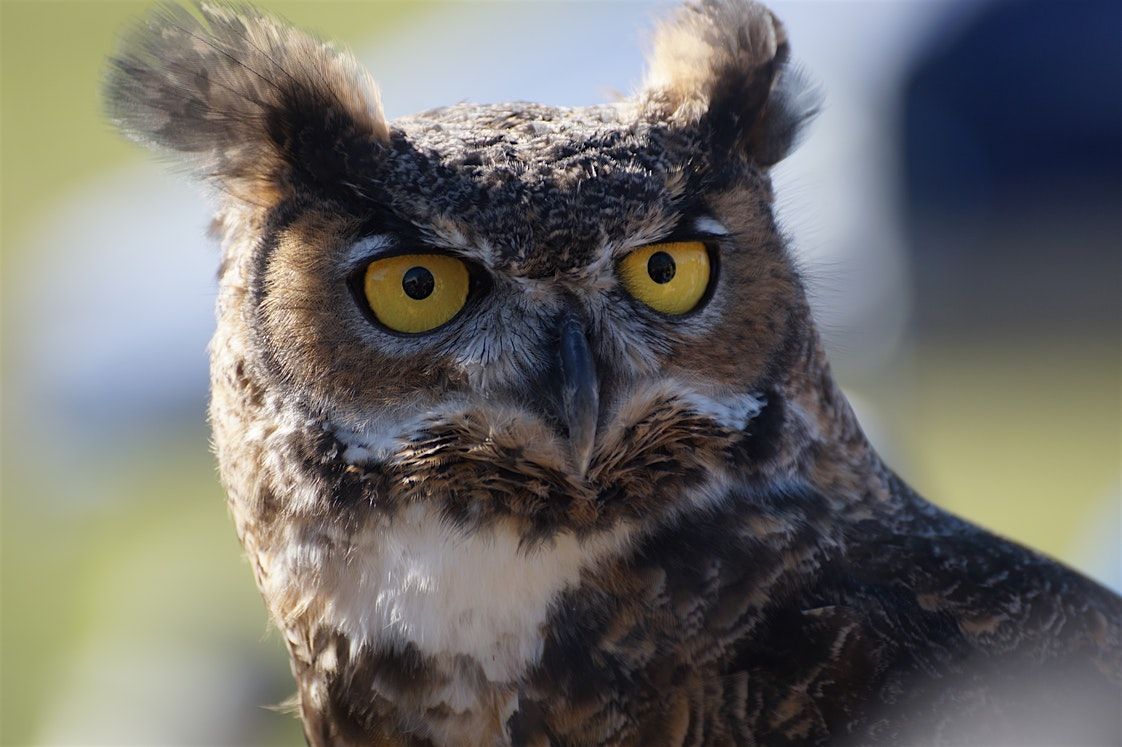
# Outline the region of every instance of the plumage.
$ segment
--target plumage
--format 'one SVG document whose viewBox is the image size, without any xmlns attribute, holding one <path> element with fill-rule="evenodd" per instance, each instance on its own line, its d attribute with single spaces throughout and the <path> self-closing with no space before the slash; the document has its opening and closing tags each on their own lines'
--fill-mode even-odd
<svg viewBox="0 0 1122 747">
<path fill-rule="evenodd" d="M 230 510 L 269 612 L 288 644 L 307 739 L 313 745 L 722 745 L 727 744 L 1118 743 L 1122 669 L 1122 599 L 1073 571 L 947 514 L 918 497 L 873 451 L 830 373 L 794 263 L 773 217 L 770 167 L 783 158 L 818 105 L 790 64 L 786 31 L 769 10 L 746 0 L 705 0 L 685 6 L 659 31 L 644 88 L 623 102 L 582 108 L 460 104 L 387 123 L 373 82 L 348 54 L 244 6 L 157 9 L 125 39 L 106 83 L 107 110 L 122 130 L 185 164 L 224 196 L 215 227 L 224 244 L 212 361 L 211 425 Z M 400 332 L 371 309 L 370 268 L 387 257 L 413 257 L 400 302 L 413 315 L 444 282 L 430 254 L 449 256 L 471 281 L 457 311 L 421 332 Z M 661 255 L 650 282 L 674 283 L 674 252 L 703 252 L 707 290 L 688 312 L 662 313 L 621 284 L 619 265 L 638 249 Z"/>
</svg>

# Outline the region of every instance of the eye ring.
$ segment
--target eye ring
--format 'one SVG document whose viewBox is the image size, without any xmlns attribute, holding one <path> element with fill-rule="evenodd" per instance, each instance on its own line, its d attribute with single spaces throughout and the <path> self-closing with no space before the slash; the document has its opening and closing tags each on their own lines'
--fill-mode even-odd
<svg viewBox="0 0 1122 747">
<path fill-rule="evenodd" d="M 638 247 L 617 262 L 617 275 L 622 288 L 629 298 L 646 310 L 668 320 L 680 320 L 698 313 L 708 304 L 715 292 L 719 278 L 720 263 L 717 245 L 712 240 L 694 239 L 677 239 Z"/>
<path fill-rule="evenodd" d="M 353 300 L 365 320 L 384 334 L 404 338 L 424 337 L 446 329 L 473 309 L 492 287 L 491 275 L 476 263 L 454 253 L 419 247 L 382 253 L 362 259 L 348 275 L 345 282 Z M 462 303 L 445 317 L 438 317 L 435 324 L 418 329 L 396 328 L 392 324 L 398 320 L 380 318 L 369 298 L 368 276 L 372 266 L 397 259 L 399 267 L 410 265 L 401 272 L 400 285 L 392 288 L 400 293 L 400 300 L 408 299 L 422 303 L 439 291 L 440 282 L 433 272 L 434 268 L 425 265 L 430 258 L 440 263 L 454 262 L 466 271 L 466 290 Z"/>
</svg>

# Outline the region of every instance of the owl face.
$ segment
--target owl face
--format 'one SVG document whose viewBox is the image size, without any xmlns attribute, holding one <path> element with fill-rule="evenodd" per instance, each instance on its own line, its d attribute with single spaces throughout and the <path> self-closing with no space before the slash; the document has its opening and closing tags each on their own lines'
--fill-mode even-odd
<svg viewBox="0 0 1122 747">
<path fill-rule="evenodd" d="M 239 363 L 277 412 L 294 421 L 315 423 L 332 445 L 332 468 L 378 484 L 376 507 L 388 511 L 415 500 L 441 496 L 446 517 L 463 523 L 501 517 L 530 532 L 588 528 L 672 506 L 700 476 L 727 469 L 750 436 L 807 316 L 800 285 L 773 220 L 768 168 L 785 153 L 810 110 L 787 90 L 785 38 L 777 20 L 757 5 L 709 3 L 704 13 L 688 11 L 660 35 L 646 86 L 633 100 L 573 110 L 533 105 L 453 106 L 389 124 L 383 119 L 374 86 L 353 60 L 268 18 L 204 7 L 208 46 L 183 40 L 199 22 L 170 8 L 126 50 L 109 82 L 110 107 L 127 132 L 182 153 L 227 194 L 223 305 L 250 355 Z"/>
<path fill-rule="evenodd" d="M 624 119 L 619 108 L 573 111 L 459 109 L 409 121 L 391 134 L 391 150 L 349 179 L 357 188 L 345 201 L 307 198 L 301 204 L 283 205 L 261 244 L 253 278 L 253 315 L 273 386 L 288 388 L 313 411 L 349 431 L 380 443 L 405 442 L 433 415 L 486 418 L 496 410 L 545 432 L 558 446 L 557 464 L 578 479 L 597 453 L 595 435 L 623 411 L 667 406 L 667 397 L 729 417 L 714 417 L 721 426 L 743 428 L 746 403 L 759 393 L 782 338 L 796 284 L 770 217 L 766 177 L 746 162 L 703 163 L 696 143 L 679 143 L 661 127 Z M 580 403 L 566 401 L 567 388 Z"/>
</svg>

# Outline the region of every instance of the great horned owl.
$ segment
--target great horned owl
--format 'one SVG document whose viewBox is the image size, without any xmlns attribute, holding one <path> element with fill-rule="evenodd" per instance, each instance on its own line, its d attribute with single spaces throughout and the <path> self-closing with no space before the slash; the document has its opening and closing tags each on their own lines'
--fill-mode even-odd
<svg viewBox="0 0 1122 747">
<path fill-rule="evenodd" d="M 948 515 L 920 498 L 876 456 L 830 374 L 798 274 L 774 220 L 770 168 L 784 157 L 816 105 L 789 66 L 785 28 L 767 9 L 745 0 L 704 0 L 684 7 L 658 31 L 645 83 L 633 98 L 601 106 L 456 105 L 388 123 L 374 81 L 345 53 L 246 7 L 161 8 L 128 36 L 112 64 L 106 88 L 110 115 L 131 137 L 176 155 L 216 188 L 223 202 L 216 226 L 223 241 L 209 417 L 229 505 L 270 614 L 288 642 L 307 739 L 314 745 L 628 745 L 941 742 L 994 743 L 1119 742 L 1122 600 L 1073 571 Z"/>
</svg>

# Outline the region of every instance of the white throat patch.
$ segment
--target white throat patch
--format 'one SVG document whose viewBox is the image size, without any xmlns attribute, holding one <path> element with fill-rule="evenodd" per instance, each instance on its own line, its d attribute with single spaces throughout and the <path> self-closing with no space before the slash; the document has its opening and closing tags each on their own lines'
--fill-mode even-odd
<svg viewBox="0 0 1122 747">
<path fill-rule="evenodd" d="M 333 590 L 324 590 L 324 619 L 360 646 L 396 646 L 413 642 L 421 652 L 432 656 L 465 655 L 475 659 L 492 682 L 511 682 L 541 656 L 543 641 L 542 629 L 557 595 L 578 583 L 581 570 L 609 554 L 623 551 L 630 534 L 625 528 L 582 543 L 567 533 L 529 552 L 520 549 L 518 537 L 513 531 L 496 526 L 465 533 L 447 525 L 431 508 L 416 505 L 403 515 L 352 539 L 352 559 L 346 583 Z"/>
</svg>

